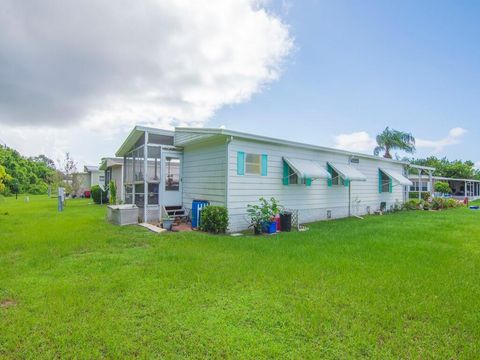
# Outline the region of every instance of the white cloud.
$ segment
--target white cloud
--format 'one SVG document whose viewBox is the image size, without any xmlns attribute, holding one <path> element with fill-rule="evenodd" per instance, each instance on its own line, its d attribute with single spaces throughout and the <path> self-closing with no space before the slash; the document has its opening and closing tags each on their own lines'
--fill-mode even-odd
<svg viewBox="0 0 480 360">
<path fill-rule="evenodd" d="M 254 0 L 206 0 L 186 1 L 172 0 L 131 2 L 122 0 L 47 1 L 37 2 L 5 0 L 0 15 L 0 95 L 0 123 L 25 126 L 46 125 L 60 127 L 82 124 L 95 131 L 112 131 L 129 127 L 137 123 L 166 127 L 177 125 L 203 125 L 221 106 L 247 101 L 252 95 L 261 91 L 263 86 L 279 77 L 283 61 L 291 50 L 293 42 L 286 25 L 277 17 L 265 9 L 265 3 Z"/>
<path fill-rule="evenodd" d="M 475 162 L 475 165 L 474 165 L 476 169 L 479 169 L 480 171 L 480 161 Z"/>
<path fill-rule="evenodd" d="M 417 148 L 427 148 L 432 150 L 432 153 L 438 153 L 444 150 L 445 147 L 457 144 L 461 142 L 463 135 L 467 133 L 467 130 L 459 127 L 451 129 L 446 137 L 438 140 L 428 140 L 417 138 L 416 143 Z"/>
<path fill-rule="evenodd" d="M 373 139 L 366 131 L 364 131 L 347 134 L 340 134 L 334 137 L 335 143 L 335 148 L 345 150 L 360 152 L 372 152 L 376 145 L 375 139 Z"/>
<path fill-rule="evenodd" d="M 126 133 L 137 123 L 167 128 L 177 125 L 202 126 L 222 106 L 246 101 L 280 76 L 284 61 L 293 47 L 293 41 L 287 25 L 267 9 L 268 2 L 253 0 L 148 0 L 133 2 L 122 0 L 104 0 L 66 1 L 46 0 L 41 2 L 29 1 L 3 0 L 0 15 L 0 137 L 9 145 L 28 155 L 43 153 L 55 159 L 67 150 L 81 163 L 96 163 L 100 157 L 112 155 Z"/>
</svg>

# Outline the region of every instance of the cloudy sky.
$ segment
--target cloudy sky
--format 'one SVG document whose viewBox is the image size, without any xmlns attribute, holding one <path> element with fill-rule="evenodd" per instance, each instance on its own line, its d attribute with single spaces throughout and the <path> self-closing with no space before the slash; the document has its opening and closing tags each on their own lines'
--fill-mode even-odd
<svg viewBox="0 0 480 360">
<path fill-rule="evenodd" d="M 121 0 L 83 1 L 54 0 L 34 1 L 3 0 L 0 9 L 0 141 L 28 155 L 43 153 L 55 159 L 68 150 L 81 165 L 98 163 L 102 156 L 112 156 L 135 123 L 170 128 L 177 125 L 203 126 L 228 128 L 322 145 L 372 153 L 375 135 L 387 126 L 411 132 L 417 137 L 418 156 L 436 155 L 480 161 L 475 142 L 480 132 L 480 25 L 477 20 L 480 8 L 476 2 L 415 2 L 355 1 L 163 0 L 134 2 Z"/>
</svg>

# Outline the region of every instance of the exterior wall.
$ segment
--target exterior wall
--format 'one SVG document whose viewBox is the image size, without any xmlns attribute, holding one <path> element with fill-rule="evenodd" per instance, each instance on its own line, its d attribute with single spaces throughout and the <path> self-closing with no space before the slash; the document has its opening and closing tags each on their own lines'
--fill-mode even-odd
<svg viewBox="0 0 480 360">
<path fill-rule="evenodd" d="M 120 203 L 121 200 L 123 200 L 123 166 L 121 165 L 117 165 L 108 167 L 105 173 L 106 179 L 105 177 L 106 184 L 108 187 L 110 181 L 114 182 L 116 186 L 117 196 L 117 201 Z"/>
<path fill-rule="evenodd" d="M 88 173 L 75 173 L 77 174 L 73 174 L 74 180 L 74 182 L 78 183 L 78 189 L 76 193 L 77 196 L 81 196 L 83 195 L 85 191 L 90 190 L 90 177 Z"/>
<path fill-rule="evenodd" d="M 334 162 L 348 164 L 349 156 L 331 152 L 288 147 L 277 144 L 269 144 L 238 139 L 234 139 L 228 146 L 228 180 L 227 191 L 230 220 L 229 231 L 237 231 L 246 229 L 249 224 L 246 212 L 247 205 L 256 203 L 260 197 L 270 198 L 274 197 L 285 207 L 299 210 L 299 221 L 303 223 L 327 219 L 327 210 L 331 211 L 331 218 L 339 218 L 348 216 L 348 188 L 343 185 L 328 187 L 326 180 L 314 180 L 311 186 L 299 185 L 283 185 L 283 162 L 282 157 L 287 157 L 313 160 L 321 163 Z M 355 167 L 367 177 L 367 181 L 361 182 L 351 181 L 351 213 L 358 215 L 366 214 L 368 206 L 372 211 L 379 210 L 381 202 L 386 202 L 388 208 L 396 203 L 404 202 L 405 187 L 394 184 L 392 193 L 379 193 L 378 184 L 378 168 L 390 169 L 403 173 L 403 165 L 390 162 L 365 158 L 360 158 L 360 164 L 350 164 Z M 253 175 L 237 175 L 237 151 L 268 155 L 268 169 L 267 176 Z M 357 205 L 356 199 L 360 201 Z"/>
<path fill-rule="evenodd" d="M 90 187 L 94 186 L 95 185 L 100 185 L 104 186 L 105 185 L 105 181 L 100 181 L 100 176 L 103 176 L 103 179 L 105 179 L 105 173 L 103 170 L 99 170 L 97 171 L 92 171 L 90 174 Z"/>
<path fill-rule="evenodd" d="M 185 146 L 183 154 L 182 179 L 182 187 L 183 191 L 182 198 L 183 205 L 186 209 L 191 210 L 193 199 L 208 200 L 213 205 L 225 206 L 226 186 L 226 176 L 227 146 L 224 139 L 215 139 L 217 140 L 195 145 Z"/>
</svg>

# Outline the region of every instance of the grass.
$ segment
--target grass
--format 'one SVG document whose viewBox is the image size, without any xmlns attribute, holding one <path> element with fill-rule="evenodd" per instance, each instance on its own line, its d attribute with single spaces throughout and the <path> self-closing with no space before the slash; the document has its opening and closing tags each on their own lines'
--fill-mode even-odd
<svg viewBox="0 0 480 360">
<path fill-rule="evenodd" d="M 466 358 L 480 358 L 480 213 L 465 208 L 439 212 L 408 212 L 362 220 L 349 219 L 311 224 L 310 231 L 267 237 L 231 237 L 189 233 L 156 235 L 138 227 L 116 227 L 105 222 L 106 207 L 90 205 L 87 200 L 71 200 L 63 213 L 57 213 L 55 200 L 33 195 L 28 203 L 10 197 L 0 203 L 0 358 L 127 358 L 132 357 L 211 358 Z"/>
</svg>

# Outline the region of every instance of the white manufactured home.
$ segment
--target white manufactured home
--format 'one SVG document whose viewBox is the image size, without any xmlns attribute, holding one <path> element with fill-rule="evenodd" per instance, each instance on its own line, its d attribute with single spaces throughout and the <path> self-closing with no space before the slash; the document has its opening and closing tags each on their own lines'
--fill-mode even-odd
<svg viewBox="0 0 480 360">
<path fill-rule="evenodd" d="M 223 129 L 193 128 L 179 127 L 172 131 L 136 126 L 115 155 L 123 158 L 124 203 L 134 203 L 141 208 L 140 217 L 149 221 L 158 221 L 166 207 L 191 209 L 193 200 L 208 200 L 210 204 L 228 207 L 229 216 L 229 231 L 245 230 L 249 224 L 246 212 L 247 205 L 256 203 L 260 197 L 270 198 L 275 197 L 284 207 L 298 211 L 299 222 L 304 223 L 318 220 L 366 214 L 383 208 L 388 209 L 405 201 L 412 182 L 405 177 L 408 163 L 356 153 Z"/>
</svg>

